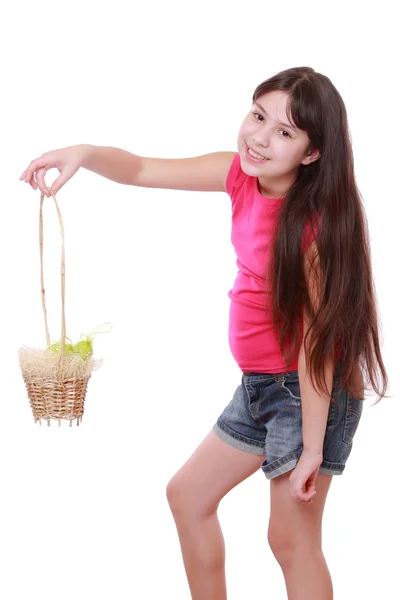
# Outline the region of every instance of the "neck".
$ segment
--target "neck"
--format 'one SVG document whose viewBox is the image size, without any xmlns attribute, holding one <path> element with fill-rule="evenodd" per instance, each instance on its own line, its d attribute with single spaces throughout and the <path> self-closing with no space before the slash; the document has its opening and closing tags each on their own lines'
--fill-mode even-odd
<svg viewBox="0 0 400 600">
<path fill-rule="evenodd" d="M 266 179 L 262 178 L 258 178 L 257 184 L 259 192 L 264 196 L 270 198 L 282 198 L 286 195 L 296 179 L 297 175 L 297 172 L 288 175 L 284 178 L 275 179 L 271 178 Z"/>
</svg>

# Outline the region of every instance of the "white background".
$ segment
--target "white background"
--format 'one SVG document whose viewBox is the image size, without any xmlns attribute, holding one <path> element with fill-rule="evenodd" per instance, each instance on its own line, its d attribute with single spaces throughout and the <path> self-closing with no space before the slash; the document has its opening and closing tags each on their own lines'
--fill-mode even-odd
<svg viewBox="0 0 400 600">
<path fill-rule="evenodd" d="M 1 228 L 2 284 L 1 403 L 0 596 L 6 600 L 115 598 L 120 599 L 190 598 L 175 527 L 164 492 L 168 481 L 206 435 L 240 383 L 241 372 L 230 354 L 228 343 L 228 294 L 237 271 L 230 239 L 231 204 L 227 194 L 142 189 L 120 185 L 82 169 L 58 194 L 66 231 L 67 330 L 73 340 L 106 320 L 114 323 L 112 332 L 95 338 L 95 352 L 105 360 L 90 382 L 82 426 L 34 424 L 18 365 L 17 352 L 20 345 L 43 346 L 45 341 L 39 282 L 38 220 L 40 195 L 18 179 L 31 160 L 52 149 L 82 143 L 117 146 L 143 156 L 187 157 L 220 150 L 235 151 L 238 129 L 251 104 L 252 92 L 261 81 L 287 67 L 307 65 L 328 75 L 345 99 L 352 133 L 357 181 L 365 202 L 370 229 L 372 257 L 381 323 L 382 350 L 393 397 L 373 406 L 369 398 L 344 475 L 333 479 L 324 514 L 323 545 L 338 600 L 398 598 L 397 543 L 400 534 L 398 503 L 398 275 L 398 73 L 397 68 L 398 42 L 393 5 L 389 1 L 363 6 L 356 2 L 209 2 L 38 2 L 13 3 L 1 21 L 1 121 L 2 209 Z M 229 600 L 257 597 L 285 600 L 284 578 L 268 546 L 269 484 L 261 471 L 232 491 L 221 503 L 219 514 L 225 537 Z M 60 337 L 59 268 L 60 239 L 54 207 L 49 199 L 45 207 L 46 286 L 52 340 Z M 50 186 L 59 173 L 50 170 L 46 182 Z"/>
</svg>

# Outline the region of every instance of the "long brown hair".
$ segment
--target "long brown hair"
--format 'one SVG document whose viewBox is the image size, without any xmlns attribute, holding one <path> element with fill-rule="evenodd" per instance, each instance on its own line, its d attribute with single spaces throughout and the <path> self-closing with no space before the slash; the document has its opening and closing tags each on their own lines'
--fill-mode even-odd
<svg viewBox="0 0 400 600">
<path fill-rule="evenodd" d="M 273 292 L 273 318 L 282 356 L 288 368 L 299 351 L 301 343 L 300 321 L 303 308 L 311 321 L 306 338 L 306 363 L 315 389 L 315 380 L 322 394 L 331 395 L 325 382 L 324 365 L 336 347 L 341 349 L 341 383 L 354 398 L 364 398 L 364 391 L 370 384 L 378 396 L 378 402 L 387 395 L 388 379 L 381 355 L 376 300 L 371 265 L 368 225 L 362 199 L 355 180 L 353 156 L 344 101 L 329 78 L 307 66 L 282 71 L 258 85 L 253 95 L 253 103 L 267 92 L 281 90 L 288 93 L 287 116 L 299 128 L 307 132 L 310 142 L 310 149 L 319 149 L 320 158 L 308 165 L 300 165 L 297 178 L 284 198 L 273 243 L 273 257 L 269 274 Z M 303 262 L 302 243 L 305 225 L 315 223 L 316 214 L 319 219 L 315 240 L 317 250 L 316 259 L 313 263 L 314 276 L 320 274 L 320 301 L 315 311 L 308 290 Z M 377 374 L 379 369 L 382 379 L 382 390 L 378 388 Z"/>
</svg>

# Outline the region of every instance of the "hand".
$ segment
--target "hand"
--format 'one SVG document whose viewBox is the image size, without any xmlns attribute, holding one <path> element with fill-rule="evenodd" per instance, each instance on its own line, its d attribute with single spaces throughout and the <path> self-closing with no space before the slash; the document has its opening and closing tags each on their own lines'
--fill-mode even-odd
<svg viewBox="0 0 400 600">
<path fill-rule="evenodd" d="M 44 153 L 38 158 L 33 160 L 21 176 L 20 180 L 30 184 L 35 191 L 38 187 L 45 196 L 50 197 L 50 194 L 47 188 L 44 177 L 47 171 L 52 168 L 57 168 L 60 174 L 51 187 L 53 194 L 56 194 L 61 188 L 78 170 L 82 165 L 85 158 L 91 147 L 90 145 L 76 145 Z"/>
<path fill-rule="evenodd" d="M 322 455 L 307 451 L 304 450 L 295 468 L 292 472 L 289 479 L 291 495 L 296 500 L 307 503 L 313 503 L 312 499 L 316 494 L 315 482 L 323 459 Z"/>
</svg>

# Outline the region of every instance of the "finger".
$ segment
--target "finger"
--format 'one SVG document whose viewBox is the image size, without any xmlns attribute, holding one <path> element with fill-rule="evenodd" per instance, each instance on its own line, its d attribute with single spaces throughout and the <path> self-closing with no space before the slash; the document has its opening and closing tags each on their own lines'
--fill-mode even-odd
<svg viewBox="0 0 400 600">
<path fill-rule="evenodd" d="M 67 174 L 64 172 L 62 172 L 53 183 L 50 188 L 54 195 L 59 191 L 69 178 Z"/>
<path fill-rule="evenodd" d="M 316 494 L 316 492 L 311 492 L 305 495 L 304 496 L 305 501 L 308 502 L 312 500 Z"/>
<path fill-rule="evenodd" d="M 307 504 L 312 504 L 313 502 L 313 498 L 307 499 L 303 497 L 304 498 L 298 498 L 298 502 L 300 503 Z"/>
<path fill-rule="evenodd" d="M 50 195 L 47 189 L 47 188 L 44 177 L 46 171 L 45 167 L 37 170 L 36 175 L 36 180 L 37 184 L 36 185 L 38 186 L 42 193 L 44 193 L 46 197 L 50 197 Z"/>
<path fill-rule="evenodd" d="M 295 491 L 294 495 L 295 499 L 299 501 L 300 502 L 308 502 L 316 495 L 316 491 L 314 490 L 308 490 L 306 493 L 303 488 L 299 488 Z"/>
<path fill-rule="evenodd" d="M 34 172 L 40 168 L 46 168 L 46 161 L 47 160 L 42 157 L 39 158 L 32 161 L 31 162 L 26 171 L 25 178 L 26 181 L 32 185 L 33 175 Z"/>
</svg>

